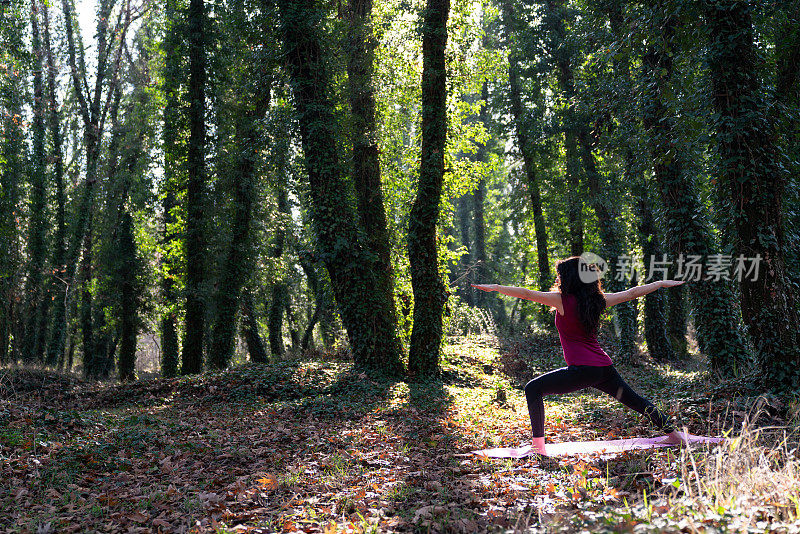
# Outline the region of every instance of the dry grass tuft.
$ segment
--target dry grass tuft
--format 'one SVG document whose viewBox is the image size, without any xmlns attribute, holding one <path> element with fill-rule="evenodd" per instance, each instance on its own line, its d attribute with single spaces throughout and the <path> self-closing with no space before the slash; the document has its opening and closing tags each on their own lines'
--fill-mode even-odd
<svg viewBox="0 0 800 534">
<path fill-rule="evenodd" d="M 740 432 L 726 443 L 707 451 L 699 452 L 689 449 L 682 451 L 678 463 L 683 482 L 682 488 L 685 493 L 681 505 L 691 504 L 695 510 L 724 511 L 735 512 L 739 526 L 754 526 L 761 521 L 793 522 L 800 519 L 800 459 L 798 455 L 798 426 L 792 426 L 755 428 L 748 421 L 757 421 L 760 414 L 757 410 L 743 424 Z"/>
</svg>

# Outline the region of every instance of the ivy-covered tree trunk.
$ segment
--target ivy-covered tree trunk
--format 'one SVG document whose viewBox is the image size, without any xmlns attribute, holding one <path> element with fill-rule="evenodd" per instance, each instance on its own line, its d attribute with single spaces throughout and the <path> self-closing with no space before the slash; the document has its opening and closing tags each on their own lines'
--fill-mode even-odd
<svg viewBox="0 0 800 534">
<path fill-rule="evenodd" d="M 0 256 L 0 363 L 16 363 L 15 350 L 10 344 L 15 325 L 19 324 L 16 302 L 19 288 L 19 274 L 20 256 L 18 248 L 19 230 L 15 214 L 19 212 L 20 185 L 23 179 L 24 153 L 24 137 L 22 115 L 23 73 L 21 69 L 13 69 L 0 83 L 0 101 L 6 106 L 7 114 L 0 118 L 3 122 L 0 152 L 0 192 L 0 240 L 5 248 Z M 21 45 L 22 23 L 18 20 L 18 41 Z M 15 341 L 15 345 L 19 346 L 19 336 Z"/>
<path fill-rule="evenodd" d="M 116 172 L 114 189 L 118 191 L 118 196 L 108 202 L 114 209 L 114 222 L 111 240 L 114 257 L 110 263 L 116 288 L 116 294 L 112 306 L 114 310 L 117 326 L 115 338 L 109 345 L 107 350 L 109 369 L 113 366 L 113 355 L 118 344 L 119 348 L 118 364 L 119 378 L 123 381 L 131 381 L 136 379 L 136 353 L 139 325 L 139 295 L 141 291 L 138 278 L 139 268 L 133 218 L 129 208 L 131 187 L 145 153 L 145 149 L 142 145 L 143 133 L 139 117 L 133 109 L 139 107 L 144 108 L 148 107 L 149 93 L 143 89 L 144 79 L 139 79 L 134 82 L 137 87 L 127 106 L 124 126 L 113 125 L 112 129 L 117 135 L 118 143 L 123 142 L 122 146 L 118 145 L 114 148 L 120 150 L 122 167 Z M 118 96 L 122 97 L 118 85 L 114 91 L 119 91 Z M 119 100 L 115 99 L 114 106 L 117 107 Z"/>
<path fill-rule="evenodd" d="M 79 202 L 77 218 L 73 225 L 70 242 L 67 250 L 65 279 L 67 283 L 67 295 L 62 297 L 66 301 L 70 298 L 69 290 L 74 280 L 81 249 L 89 224 L 90 213 L 93 208 L 94 186 L 97 180 L 97 167 L 99 155 L 99 139 L 91 132 L 84 135 L 87 148 L 87 178 L 82 190 Z M 53 320 L 53 329 L 48 347 L 49 355 L 60 355 L 64 349 L 66 330 L 66 307 L 57 306 Z"/>
<path fill-rule="evenodd" d="M 23 355 L 24 362 L 29 363 L 43 361 L 42 348 L 39 344 L 40 337 L 38 333 L 40 328 L 45 305 L 44 284 L 43 272 L 46 268 L 46 251 L 45 234 L 47 195 L 45 139 L 46 135 L 45 122 L 46 110 L 42 79 L 44 54 L 40 37 L 39 24 L 38 1 L 34 0 L 31 4 L 32 45 L 34 58 L 33 79 L 34 95 L 32 129 L 33 139 L 29 179 L 31 192 L 29 209 L 30 219 L 28 226 L 28 272 L 25 286 L 26 304 L 25 318 L 26 322 Z"/>
<path fill-rule="evenodd" d="M 635 234 L 644 256 L 646 281 L 649 258 L 656 254 L 661 258 L 662 251 L 651 204 L 656 203 L 648 196 L 649 185 L 645 180 L 643 162 L 647 157 L 636 157 L 639 152 L 640 125 L 630 118 L 637 116 L 630 65 L 630 53 L 624 46 L 612 60 L 612 69 L 618 85 L 615 89 L 617 101 L 613 112 L 622 124 L 620 128 L 615 128 L 615 139 L 622 147 L 624 163 L 623 180 L 628 186 L 633 199 L 633 211 L 635 215 Z M 666 335 L 666 297 L 661 292 L 653 292 L 644 297 L 644 331 L 649 353 L 656 359 L 672 358 L 674 353 Z M 625 1 L 606 2 L 599 0 L 594 5 L 608 17 L 612 34 L 616 42 L 623 42 L 632 30 L 630 21 L 625 20 Z M 631 326 L 633 336 L 636 332 L 637 304 L 630 301 Z M 683 288 L 675 287 L 668 293 L 670 297 Z M 686 320 L 683 324 L 684 355 L 685 347 Z M 633 278 L 630 283 L 633 287 L 639 283 Z M 611 265 L 615 267 L 616 259 Z"/>
<path fill-rule="evenodd" d="M 539 275 L 538 286 L 541 291 L 548 291 L 553 283 L 553 279 L 548 251 L 548 237 L 544 217 L 538 174 L 526 125 L 522 101 L 522 91 L 519 78 L 519 68 L 516 50 L 510 44 L 509 63 L 509 95 L 517 145 L 522 157 L 527 186 L 530 197 L 534 220 L 534 225 L 537 247 L 537 256 Z M 510 28 L 513 18 L 510 4 L 505 4 L 504 9 L 504 22 L 509 40 L 513 34 Z"/>
<path fill-rule="evenodd" d="M 126 194 L 126 173 L 120 162 L 123 151 L 129 152 L 130 148 L 126 146 L 126 133 L 119 119 L 119 110 L 122 97 L 122 91 L 118 83 L 112 87 L 113 98 L 110 103 L 110 140 L 107 151 L 105 170 L 106 178 L 100 189 L 105 193 L 104 199 L 97 199 L 98 216 L 94 225 L 97 236 L 92 238 L 97 252 L 92 269 L 94 291 L 92 300 L 93 326 L 95 342 L 94 357 L 95 376 L 99 378 L 108 378 L 114 366 L 113 353 L 116 349 L 116 345 L 112 343 L 116 323 L 107 321 L 107 315 L 120 317 L 119 298 L 122 281 L 119 277 L 119 266 L 122 260 L 119 248 L 119 227 Z M 117 196 L 120 191 L 125 193 L 122 197 Z"/>
<path fill-rule="evenodd" d="M 780 122 L 782 110 L 791 109 L 800 103 L 800 0 L 788 0 L 780 4 L 783 9 L 783 18 L 776 33 L 775 53 L 776 61 L 775 96 L 777 103 L 781 105 L 775 107 L 775 117 Z M 788 123 L 790 138 L 797 140 L 797 127 L 800 122 L 795 114 L 784 118 Z M 798 151 L 800 147 L 795 146 L 793 150 Z"/>
<path fill-rule="evenodd" d="M 313 349 L 315 345 L 313 337 L 313 332 L 319 320 L 321 310 L 319 306 L 309 307 L 307 313 L 308 321 L 304 330 L 300 345 L 301 350 L 305 351 L 309 349 Z"/>
<path fill-rule="evenodd" d="M 624 241 L 619 223 L 619 216 L 615 211 L 612 204 L 604 193 L 606 186 L 605 181 L 598 170 L 592 148 L 592 143 L 587 127 L 581 127 L 578 132 L 578 136 L 582 157 L 583 166 L 586 176 L 592 206 L 596 215 L 600 242 L 598 253 L 607 263 L 611 267 L 617 265 L 618 259 L 625 247 Z M 620 333 L 616 343 L 620 359 L 631 361 L 635 360 L 638 351 L 636 347 L 636 321 L 634 304 L 630 301 L 616 305 L 614 309 L 620 328 Z M 614 276 L 609 276 L 603 280 L 605 290 L 609 292 L 618 292 L 627 289 L 623 281 Z"/>
<path fill-rule="evenodd" d="M 579 193 L 581 185 L 577 143 L 574 131 L 566 130 L 565 135 L 566 169 L 567 176 L 566 193 L 570 242 L 570 253 L 573 256 L 584 253 L 583 236 L 583 201 Z"/>
<path fill-rule="evenodd" d="M 775 105 L 771 106 L 779 139 L 779 145 L 788 157 L 789 163 L 789 182 L 784 200 L 784 207 L 800 205 L 800 127 L 800 0 L 790 0 L 781 4 L 782 18 L 776 31 L 775 55 L 776 63 Z M 800 210 L 785 209 L 785 227 L 787 231 L 785 247 L 785 261 L 787 269 L 787 276 L 792 280 L 796 287 L 800 287 L 800 231 L 790 229 L 800 229 Z"/>
<path fill-rule="evenodd" d="M 712 250 L 712 236 L 696 193 L 697 189 L 687 172 L 681 151 L 675 149 L 675 140 L 680 136 L 675 130 L 675 119 L 667 106 L 664 94 L 668 90 L 672 76 L 676 19 L 666 15 L 653 30 L 661 36 L 643 58 L 644 71 L 644 85 L 642 99 L 643 124 L 647 132 L 650 152 L 654 163 L 653 167 L 663 206 L 665 220 L 670 221 L 665 230 L 673 263 L 677 262 L 680 254 L 686 260 L 691 256 L 699 256 L 699 263 L 705 265 Z M 724 283 L 702 279 L 688 282 L 692 305 L 695 311 L 695 327 L 700 351 L 709 357 L 712 368 L 729 374 L 747 361 L 748 352 L 739 330 L 732 293 Z M 663 11 L 665 7 L 661 5 L 654 8 Z M 702 271 L 701 279 L 707 274 Z"/>
<path fill-rule="evenodd" d="M 64 14 L 69 62 L 73 90 L 78 104 L 78 109 L 83 125 L 83 139 L 85 150 L 86 169 L 85 180 L 80 197 L 77 202 L 76 214 L 66 252 L 64 279 L 67 290 L 64 301 L 69 299 L 69 291 L 72 286 L 93 206 L 95 184 L 98 178 L 98 163 L 100 155 L 102 133 L 109 102 L 103 103 L 103 89 L 108 74 L 114 80 L 119 72 L 122 47 L 117 45 L 113 65 L 108 61 L 98 66 L 94 79 L 94 89 L 90 95 L 85 80 L 83 49 L 79 53 L 75 42 L 73 28 L 74 19 L 70 1 L 62 0 L 62 9 Z M 51 332 L 48 345 L 48 358 L 57 361 L 64 350 L 67 325 L 66 306 L 61 306 L 59 297 L 59 304 L 54 311 Z M 99 3 L 97 30 L 97 48 L 99 57 L 110 58 L 114 40 L 108 41 L 109 19 L 113 2 L 105 0 Z M 120 30 L 120 36 L 124 38 L 128 26 L 124 25 Z"/>
<path fill-rule="evenodd" d="M 120 258 L 118 277 L 121 283 L 120 292 L 120 324 L 119 376 L 120 380 L 127 381 L 135 379 L 136 350 L 138 330 L 138 316 L 136 290 L 136 245 L 133 230 L 133 222 L 131 214 L 125 210 L 122 216 L 118 247 Z"/>
<path fill-rule="evenodd" d="M 284 355 L 286 350 L 283 341 L 283 317 L 286 306 L 286 302 L 289 298 L 288 289 L 283 281 L 281 280 L 273 282 L 269 303 L 268 324 L 270 353 L 274 359 Z"/>
<path fill-rule="evenodd" d="M 277 273 L 272 283 L 268 316 L 268 323 L 270 352 L 273 358 L 285 355 L 285 347 L 283 343 L 283 318 L 289 295 L 284 272 Z M 282 222 L 276 231 L 274 244 L 272 252 L 272 257 L 279 261 L 283 255 L 286 236 L 286 229 L 284 225 L 290 223 L 290 208 L 287 189 L 283 187 L 278 193 L 277 204 L 278 212 L 282 218 Z M 284 165 L 278 165 L 278 172 L 288 172 Z"/>
<path fill-rule="evenodd" d="M 689 356 L 687 334 L 688 336 L 688 320 L 687 305 L 689 296 L 687 290 L 683 287 L 676 287 L 674 291 L 670 291 L 667 295 L 667 334 L 671 344 L 674 353 L 677 360 L 686 360 Z M 671 268 L 670 272 L 674 275 L 675 270 Z"/>
<path fill-rule="evenodd" d="M 100 379 L 107 379 L 113 371 L 115 365 L 114 356 L 116 346 L 113 342 L 113 336 L 106 318 L 106 308 L 111 305 L 106 295 L 99 295 L 96 300 L 93 294 L 89 301 L 88 309 L 92 316 L 89 328 L 94 340 L 94 347 L 92 356 L 93 366 L 93 377 Z M 93 286 L 98 287 L 100 277 L 97 273 L 93 273 Z"/>
<path fill-rule="evenodd" d="M 796 389 L 800 384 L 800 326 L 797 309 L 798 296 L 788 279 L 784 257 L 785 239 L 783 217 L 783 199 L 788 177 L 783 156 L 777 147 L 775 126 L 769 113 L 769 103 L 762 95 L 759 78 L 759 66 L 752 27 L 750 2 L 738 0 L 703 0 L 704 15 L 709 31 L 708 59 L 716 121 L 716 143 L 720 161 L 717 166 L 718 183 L 727 191 L 730 201 L 729 211 L 737 234 L 736 250 L 746 258 L 761 258 L 762 264 L 757 274 L 748 274 L 746 268 L 739 278 L 742 316 L 754 345 L 765 385 Z"/>
<path fill-rule="evenodd" d="M 56 205 L 55 214 L 55 230 L 53 238 L 53 249 L 52 264 L 55 275 L 50 277 L 48 295 L 54 300 L 53 304 L 56 309 L 65 304 L 61 296 L 64 292 L 63 288 L 64 266 L 66 251 L 66 223 L 65 210 L 66 198 L 62 149 L 61 125 L 56 86 L 57 69 L 54 59 L 50 39 L 50 29 L 49 12 L 47 2 L 42 2 L 41 6 L 43 18 L 43 43 L 46 56 L 47 76 L 47 96 L 49 127 L 52 145 L 50 159 L 52 163 L 52 180 L 54 184 Z M 40 326 L 40 345 L 45 351 L 47 341 L 46 336 L 48 331 L 47 322 L 43 321 Z M 48 351 L 45 356 L 47 365 L 52 367 L 58 363 L 58 354 L 53 354 Z M 43 314 L 43 320 L 47 314 Z"/>
<path fill-rule="evenodd" d="M 647 294 L 644 298 L 644 336 L 650 356 L 657 361 L 673 360 L 675 356 L 672 346 L 667 336 L 666 325 L 666 295 L 662 292 L 657 291 Z M 643 176 L 639 176 L 634 185 L 635 202 L 634 209 L 638 238 L 645 259 L 644 266 L 644 274 L 646 279 L 649 275 L 649 262 L 646 260 L 652 257 L 661 258 L 663 253 L 661 249 L 654 216 L 650 207 L 651 201 Z"/>
<path fill-rule="evenodd" d="M 177 208 L 176 195 L 184 146 L 180 141 L 180 127 L 182 115 L 180 108 L 181 52 L 182 48 L 181 27 L 178 11 L 178 0 L 165 0 L 165 20 L 166 26 L 164 48 L 165 62 L 163 80 L 163 90 L 165 101 L 162 132 L 164 159 L 164 175 L 161 194 L 163 213 L 162 246 L 161 267 L 163 275 L 161 282 L 162 300 L 164 308 L 160 326 L 161 344 L 161 368 L 162 376 L 169 378 L 177 376 L 179 359 L 179 346 L 177 328 L 177 313 L 178 305 L 175 287 L 175 280 L 178 275 L 175 256 L 178 252 L 179 244 L 176 229 L 177 219 L 175 213 Z"/>
<path fill-rule="evenodd" d="M 189 83 L 188 88 L 190 133 L 187 151 L 188 174 L 186 202 L 186 226 L 185 235 L 186 275 L 185 330 L 181 356 L 181 373 L 185 375 L 202 372 L 205 328 L 205 308 L 202 295 L 205 272 L 206 238 L 205 234 L 206 184 L 205 146 L 206 140 L 205 107 L 206 63 L 205 52 L 205 13 L 204 0 L 190 0 L 187 16 L 189 67 Z"/>
<path fill-rule="evenodd" d="M 268 85 L 249 99 L 250 105 L 245 105 L 240 111 L 236 126 L 236 138 L 238 177 L 234 182 L 233 200 L 234 206 L 231 237 L 219 278 L 217 291 L 216 318 L 212 338 L 209 359 L 210 366 L 219 369 L 227 367 L 234 350 L 236 319 L 241 289 L 250 270 L 252 212 L 256 189 L 258 152 L 261 146 L 259 123 L 268 110 L 271 92 Z"/>
<path fill-rule="evenodd" d="M 321 22 L 324 11 L 316 0 L 278 0 L 278 4 L 283 32 L 287 66 L 293 87 L 295 107 L 298 116 L 304 155 L 310 184 L 312 221 L 321 253 L 329 272 L 337 302 L 350 342 L 356 364 L 369 370 L 397 376 L 401 374 L 400 344 L 386 299 L 379 299 L 375 291 L 376 281 L 364 244 L 359 242 L 356 210 L 349 200 L 353 185 L 347 183 L 339 161 L 336 144 L 338 129 L 329 95 L 330 80 L 320 41 Z"/>
<path fill-rule="evenodd" d="M 299 325 L 292 304 L 292 300 L 288 297 L 284 300 L 288 331 L 289 331 L 291 342 L 291 350 L 295 353 L 299 351 L 300 345 Z"/>
<path fill-rule="evenodd" d="M 580 174 L 581 156 L 578 145 L 579 121 L 575 107 L 575 92 L 573 68 L 574 54 L 573 45 L 569 42 L 566 28 L 567 8 L 564 0 L 545 0 L 546 9 L 543 19 L 543 23 L 547 31 L 547 47 L 556 67 L 556 73 L 563 109 L 560 116 L 561 128 L 564 134 L 564 139 L 566 166 L 566 195 L 571 255 L 579 255 L 584 252 L 583 237 L 583 199 Z"/>
<path fill-rule="evenodd" d="M 409 372 L 414 376 L 427 376 L 439 373 L 439 356 L 442 337 L 442 315 L 447 293 L 439 273 L 437 238 L 437 226 L 444 174 L 444 156 L 447 128 L 445 51 L 447 38 L 447 23 L 450 7 L 450 0 L 427 0 L 423 15 L 423 48 L 421 148 L 421 161 L 417 194 L 410 213 L 408 233 L 408 251 L 414 298 L 413 322 L 409 358 Z"/>
<path fill-rule="evenodd" d="M 243 327 L 245 341 L 250 357 L 250 361 L 254 363 L 268 363 L 268 356 L 259 331 L 257 322 L 252 294 L 248 288 L 243 293 L 242 304 Z"/>
<path fill-rule="evenodd" d="M 333 315 L 334 309 L 332 301 L 325 287 L 326 285 L 318 273 L 315 263 L 313 254 L 307 251 L 299 251 L 299 260 L 301 267 L 306 275 L 308 284 L 314 296 L 315 304 L 315 308 L 311 321 L 307 327 L 301 345 L 303 349 L 308 348 L 313 342 L 313 330 L 316 323 L 320 324 L 324 346 L 329 346 L 333 343 L 332 329 Z"/>
<path fill-rule="evenodd" d="M 92 243 L 93 217 L 90 211 L 87 220 L 86 232 L 84 238 L 84 249 L 82 261 L 82 288 L 80 312 L 80 325 L 82 338 L 83 358 L 83 376 L 89 378 L 96 378 L 98 374 L 98 359 L 96 353 L 96 348 L 92 311 L 92 297 L 91 286 L 93 277 L 92 270 Z"/>
<path fill-rule="evenodd" d="M 375 92 L 373 83 L 375 39 L 371 22 L 372 10 L 372 0 L 348 0 L 347 8 L 348 30 L 347 66 L 349 97 L 353 120 L 352 133 L 352 145 L 353 176 L 360 222 L 365 234 L 367 248 L 376 256 L 372 268 L 376 281 L 376 298 L 386 300 L 384 306 L 391 314 L 390 320 L 392 324 L 397 324 L 397 315 L 394 300 L 394 285 L 391 258 L 391 251 L 382 191 L 375 113 Z"/>
<path fill-rule="evenodd" d="M 320 297 L 320 283 L 313 264 L 311 255 L 304 251 L 300 251 L 298 255 L 299 262 L 306 276 L 308 286 L 314 296 L 314 310 L 310 316 L 308 325 L 306 327 L 301 343 L 302 350 L 305 350 L 314 345 L 313 336 L 313 331 L 323 312 L 324 299 Z"/>
</svg>

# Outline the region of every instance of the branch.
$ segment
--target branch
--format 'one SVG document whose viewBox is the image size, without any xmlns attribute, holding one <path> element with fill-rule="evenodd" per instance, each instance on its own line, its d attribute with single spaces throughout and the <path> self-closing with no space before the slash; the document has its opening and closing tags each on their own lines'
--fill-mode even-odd
<svg viewBox="0 0 800 534">
<path fill-rule="evenodd" d="M 112 101 L 111 94 L 119 82 L 119 74 L 123 49 L 125 48 L 124 43 L 126 35 L 131 23 L 130 0 L 128 0 L 124 10 L 125 16 L 125 22 L 118 37 L 120 42 L 116 50 L 115 64 L 111 83 L 109 86 L 108 92 L 100 120 L 100 124 L 99 131 L 102 132 L 111 101 Z"/>
<path fill-rule="evenodd" d="M 81 88 L 76 61 L 76 55 L 74 38 L 73 33 L 73 18 L 69 2 L 69 0 L 62 0 L 62 9 L 64 13 L 65 23 L 69 54 L 69 60 L 74 89 L 78 100 L 81 114 L 85 124 L 90 124 L 90 118 L 85 96 Z M 84 84 L 88 86 L 85 79 L 85 71 L 84 74 Z"/>
<path fill-rule="evenodd" d="M 95 115 L 101 103 L 102 89 L 102 85 L 105 78 L 108 58 L 111 53 L 114 37 L 109 42 L 108 25 L 108 20 L 114 5 L 115 0 L 109 0 L 108 4 L 103 6 L 99 13 L 98 36 L 98 59 L 97 72 L 93 99 L 91 103 L 92 115 L 92 119 L 102 123 L 103 119 L 99 119 Z M 120 9 L 118 19 L 114 30 L 112 36 L 117 34 L 120 27 L 123 14 L 126 10 Z M 106 110 L 101 113 L 104 118 Z"/>
</svg>

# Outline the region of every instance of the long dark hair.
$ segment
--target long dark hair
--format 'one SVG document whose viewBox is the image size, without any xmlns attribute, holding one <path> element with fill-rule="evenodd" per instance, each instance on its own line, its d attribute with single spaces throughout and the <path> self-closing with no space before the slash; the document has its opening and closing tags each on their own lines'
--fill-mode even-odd
<svg viewBox="0 0 800 534">
<path fill-rule="evenodd" d="M 576 296 L 578 305 L 579 319 L 588 334 L 593 336 L 597 335 L 599 329 L 600 317 L 606 306 L 606 301 L 602 289 L 602 284 L 600 278 L 588 283 L 582 281 L 579 275 L 579 264 L 582 260 L 579 255 L 556 261 L 557 277 L 550 291 L 558 291 L 563 295 L 568 294 Z M 594 270 L 594 265 L 589 265 L 590 270 Z"/>
</svg>

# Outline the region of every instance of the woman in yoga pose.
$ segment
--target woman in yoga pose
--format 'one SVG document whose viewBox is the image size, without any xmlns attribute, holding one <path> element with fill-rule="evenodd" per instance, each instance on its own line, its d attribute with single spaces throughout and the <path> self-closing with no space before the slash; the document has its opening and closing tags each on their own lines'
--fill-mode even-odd
<svg viewBox="0 0 800 534">
<path fill-rule="evenodd" d="M 567 366 L 544 374 L 528 382 L 524 388 L 533 432 L 532 450 L 545 455 L 543 395 L 562 394 L 593 387 L 614 397 L 628 407 L 646 416 L 654 426 L 667 434 L 664 443 L 678 444 L 688 442 L 689 436 L 675 430 L 666 416 L 649 401 L 637 394 L 620 376 L 614 367 L 610 358 L 597 342 L 597 335 L 601 313 L 611 306 L 637 298 L 663 287 L 673 287 L 685 282 L 674 280 L 662 280 L 614 293 L 603 294 L 599 275 L 586 277 L 586 270 L 595 271 L 594 265 L 587 265 L 582 257 L 575 256 L 556 262 L 557 278 L 550 292 L 535 291 L 516 287 L 493 284 L 472 285 L 477 288 L 486 291 L 497 291 L 503 294 L 537 302 L 551 307 L 556 311 L 555 324 L 559 334 Z M 582 266 L 584 275 L 579 274 Z"/>
</svg>

